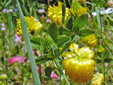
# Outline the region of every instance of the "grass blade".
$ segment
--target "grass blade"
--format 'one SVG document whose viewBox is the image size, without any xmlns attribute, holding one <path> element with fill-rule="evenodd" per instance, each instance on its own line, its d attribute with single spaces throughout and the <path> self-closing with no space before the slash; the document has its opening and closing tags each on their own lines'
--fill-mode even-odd
<svg viewBox="0 0 113 85">
<path fill-rule="evenodd" d="M 39 77 L 37 70 L 35 61 L 32 49 L 30 41 L 28 34 L 27 27 L 25 21 L 24 16 L 19 3 L 18 0 L 16 0 L 17 2 L 17 4 L 20 16 L 21 21 L 22 25 L 21 23 L 22 29 L 22 30 L 24 37 L 26 45 L 28 52 L 30 60 L 32 71 L 34 83 L 34 85 L 41 85 Z"/>
</svg>

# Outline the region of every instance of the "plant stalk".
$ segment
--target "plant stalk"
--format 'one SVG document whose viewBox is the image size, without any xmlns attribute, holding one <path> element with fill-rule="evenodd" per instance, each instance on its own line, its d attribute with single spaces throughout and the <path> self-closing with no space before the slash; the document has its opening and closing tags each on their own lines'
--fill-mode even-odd
<svg viewBox="0 0 113 85">
<path fill-rule="evenodd" d="M 54 61 L 59 71 L 63 77 L 66 83 L 66 85 L 70 85 L 70 84 L 66 76 L 63 72 L 63 69 L 59 66 L 61 65 L 57 62 L 56 58 Z"/>
</svg>

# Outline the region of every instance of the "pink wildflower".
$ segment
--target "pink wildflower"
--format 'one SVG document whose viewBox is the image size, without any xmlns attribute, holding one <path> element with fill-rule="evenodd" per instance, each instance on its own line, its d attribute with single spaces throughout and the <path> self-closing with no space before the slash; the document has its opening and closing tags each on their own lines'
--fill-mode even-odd
<svg viewBox="0 0 113 85">
<path fill-rule="evenodd" d="M 59 78 L 58 77 L 54 72 L 53 70 L 50 77 L 55 79 Z"/>
<path fill-rule="evenodd" d="M 88 14 L 88 21 L 91 22 L 91 16 L 92 15 Z"/>
<path fill-rule="evenodd" d="M 24 63 L 25 62 L 26 58 L 22 56 L 17 56 L 19 57 L 16 56 L 14 57 L 9 59 L 9 63 L 21 62 Z"/>
<path fill-rule="evenodd" d="M 41 68 L 41 73 L 44 73 L 43 68 Z M 38 72 L 39 75 L 39 72 L 40 68 L 38 66 L 38 70 L 37 68 Z"/>
<path fill-rule="evenodd" d="M 40 85 L 44 85 L 48 82 L 45 81 Z"/>
<path fill-rule="evenodd" d="M 3 13 L 5 13 L 5 14 L 9 12 L 8 9 L 3 9 Z"/>
<path fill-rule="evenodd" d="M 40 19 L 44 19 L 44 15 L 43 14 L 40 18 Z"/>
<path fill-rule="evenodd" d="M 33 51 L 33 54 L 35 54 L 35 51 Z"/>
<path fill-rule="evenodd" d="M 46 23 L 51 23 L 51 20 L 50 19 L 46 19 Z"/>
</svg>

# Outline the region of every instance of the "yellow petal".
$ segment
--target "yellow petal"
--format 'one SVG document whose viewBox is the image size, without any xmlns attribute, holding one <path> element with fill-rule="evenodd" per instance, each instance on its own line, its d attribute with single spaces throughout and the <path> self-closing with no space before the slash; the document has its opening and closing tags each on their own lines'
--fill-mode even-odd
<svg viewBox="0 0 113 85">
<path fill-rule="evenodd" d="M 94 51 L 89 48 L 91 47 L 84 47 L 80 49 L 78 53 L 79 56 L 83 58 L 90 58 L 90 59 L 94 57 L 95 52 Z"/>
<path fill-rule="evenodd" d="M 69 46 L 69 49 L 72 51 L 77 53 L 78 51 L 79 46 L 77 44 L 73 43 L 72 42 Z"/>
</svg>

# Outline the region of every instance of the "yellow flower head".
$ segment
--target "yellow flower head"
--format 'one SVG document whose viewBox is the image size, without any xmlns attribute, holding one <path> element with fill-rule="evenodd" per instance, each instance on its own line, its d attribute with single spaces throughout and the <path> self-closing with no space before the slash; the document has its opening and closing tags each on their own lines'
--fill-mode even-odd
<svg viewBox="0 0 113 85">
<path fill-rule="evenodd" d="M 75 15 L 80 16 L 85 13 L 87 13 L 87 12 L 86 8 L 82 7 L 78 2 L 79 1 L 74 0 L 72 3 L 70 11 L 75 17 Z"/>
<path fill-rule="evenodd" d="M 95 52 L 94 51 L 89 48 L 91 47 L 85 47 L 79 48 L 79 46 L 77 44 L 73 43 L 71 43 L 69 47 L 69 48 L 71 51 L 71 52 L 75 53 L 76 56 L 80 58 L 91 59 L 94 57 Z M 66 55 L 65 57 L 67 57 Z"/>
<path fill-rule="evenodd" d="M 91 34 L 91 35 L 85 37 L 85 41 L 87 42 L 88 46 L 89 46 L 93 47 L 97 45 L 97 42 L 98 40 L 95 34 Z"/>
<path fill-rule="evenodd" d="M 48 11 L 48 17 L 52 19 L 51 20 L 57 24 L 57 25 L 62 26 L 62 2 L 59 1 L 58 4 L 58 6 L 55 6 L 53 3 L 53 8 L 50 4 L 49 6 Z M 68 17 L 69 13 L 68 9 L 69 10 L 67 7 L 66 10 L 65 19 Z"/>
<path fill-rule="evenodd" d="M 40 22 L 37 22 L 35 18 L 31 16 L 32 17 L 28 17 L 24 16 L 26 22 L 28 33 L 30 33 L 32 31 L 40 31 L 43 26 Z M 21 21 L 20 19 L 17 19 L 17 26 L 16 24 L 17 29 L 16 30 L 15 28 L 16 34 L 21 35 L 22 35 Z"/>
<path fill-rule="evenodd" d="M 91 85 L 102 85 L 102 84 L 104 80 L 104 75 L 102 74 L 97 73 L 92 76 L 94 76 L 92 80 Z"/>
<path fill-rule="evenodd" d="M 64 64 L 64 68 L 66 73 L 69 77 L 70 78 L 76 83 L 88 83 L 88 82 L 93 76 L 95 68 L 94 65 L 95 65 L 95 61 L 92 59 L 94 56 L 95 52 L 93 51 L 88 47 L 79 48 L 79 46 L 77 44 L 73 43 L 71 45 L 70 43 L 69 50 L 71 51 L 63 53 L 62 56 L 65 58 L 62 63 Z"/>
</svg>

